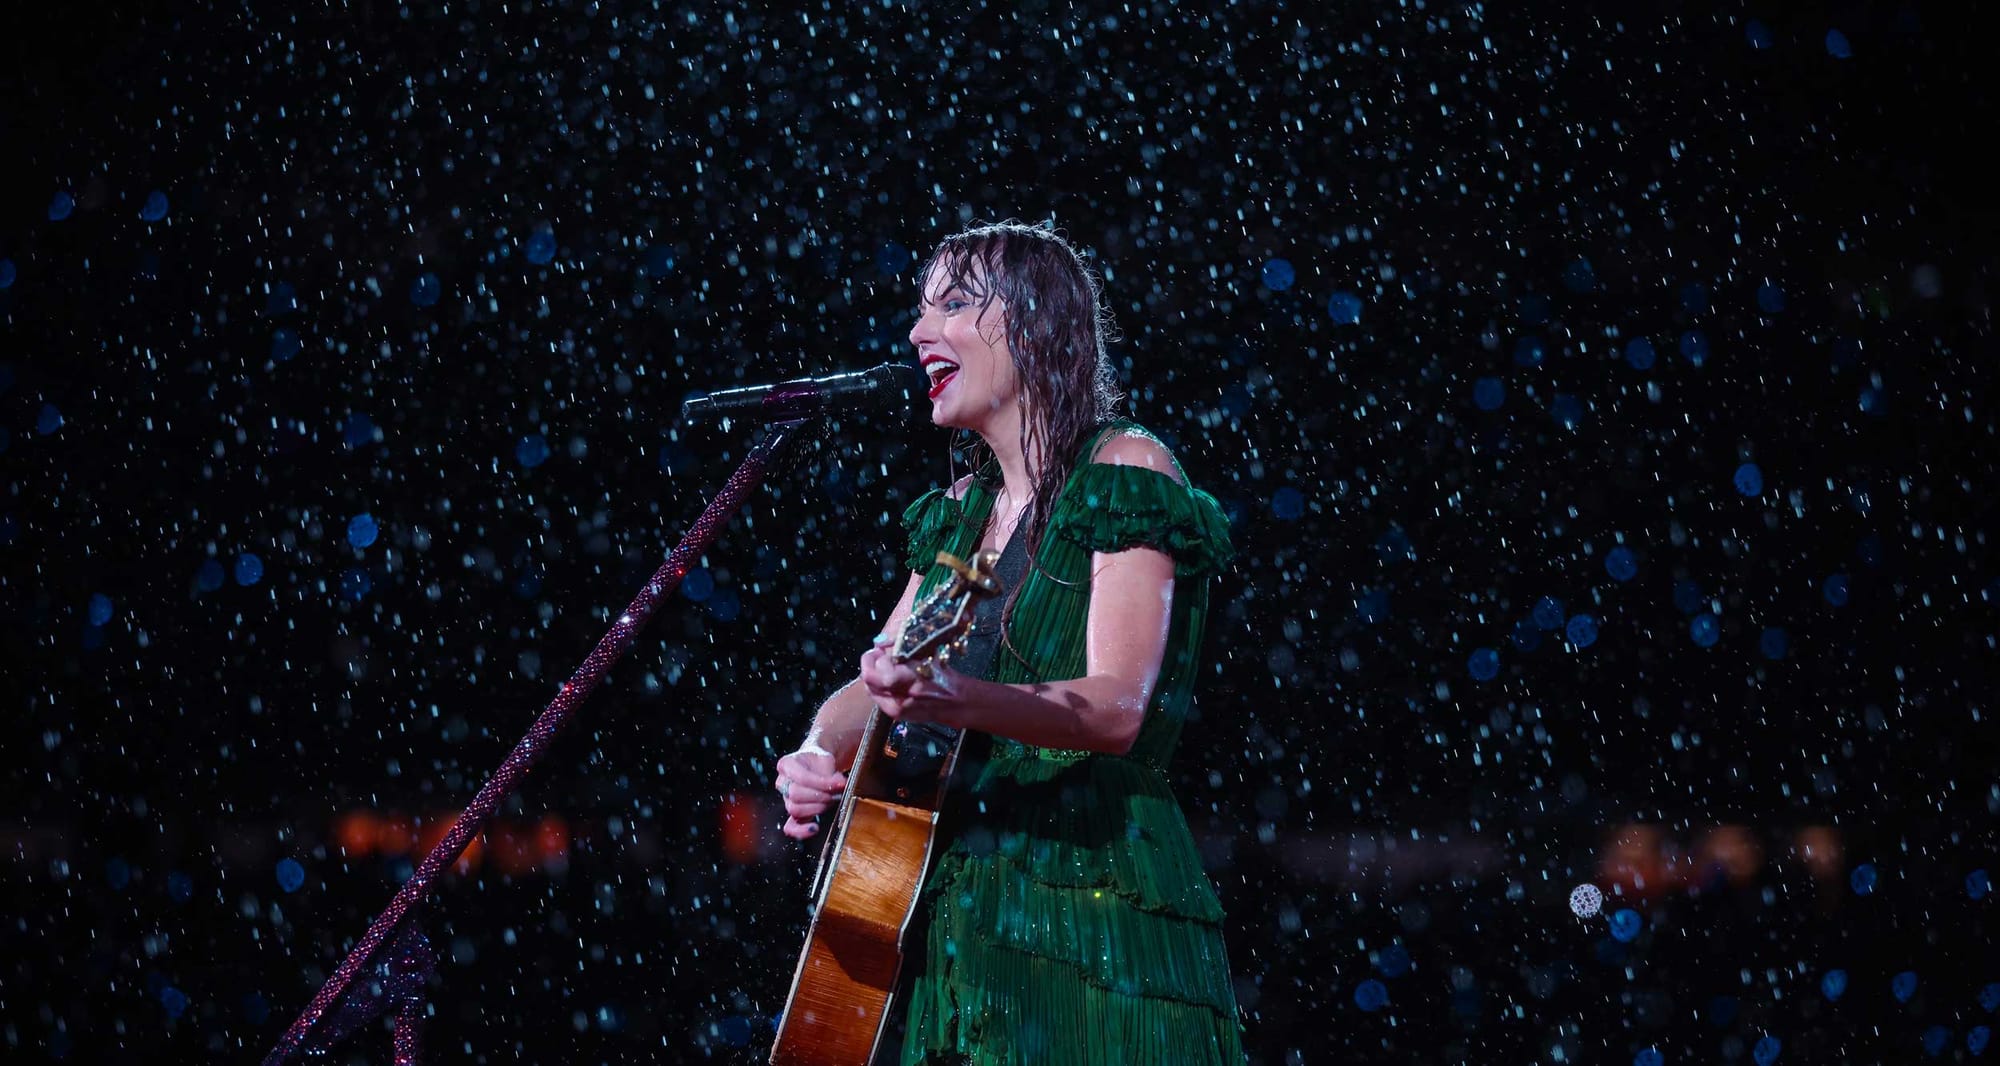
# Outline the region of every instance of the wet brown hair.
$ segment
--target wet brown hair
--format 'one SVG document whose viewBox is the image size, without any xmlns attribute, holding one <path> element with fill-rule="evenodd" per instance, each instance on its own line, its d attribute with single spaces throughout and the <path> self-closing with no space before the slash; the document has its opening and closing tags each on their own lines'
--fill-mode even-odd
<svg viewBox="0 0 2000 1066">
<path fill-rule="evenodd" d="M 1006 220 L 973 228 L 943 239 L 923 268 L 918 281 L 927 282 L 938 272 L 980 306 L 980 322 L 997 299 L 1006 307 L 1005 335 L 1020 384 L 1022 448 L 1024 457 L 1039 458 L 1039 468 L 1031 467 L 1032 493 L 1016 528 L 1033 560 L 1037 554 L 1056 500 L 1075 468 L 1083 442 L 1097 429 L 1117 416 L 1124 400 L 1106 351 L 1107 340 L 1115 339 L 1115 327 L 1102 304 L 1100 284 L 1075 248 L 1053 229 Z M 990 446 L 968 430 L 954 435 L 953 452 L 966 454 L 976 474 L 994 459 Z M 1009 617 L 1019 585 L 1009 592 L 1005 617 Z"/>
</svg>

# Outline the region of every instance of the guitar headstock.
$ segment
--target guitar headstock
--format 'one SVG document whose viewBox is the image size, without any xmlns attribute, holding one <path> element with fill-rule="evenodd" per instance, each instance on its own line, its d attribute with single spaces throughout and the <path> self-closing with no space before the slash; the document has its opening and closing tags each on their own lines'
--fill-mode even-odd
<svg viewBox="0 0 2000 1066">
<path fill-rule="evenodd" d="M 971 629 L 974 606 L 978 598 L 995 595 L 1001 591 L 1000 582 L 993 572 L 1000 553 L 989 549 L 976 553 L 969 564 L 949 553 L 940 551 L 935 560 L 952 570 L 952 577 L 934 589 L 914 606 L 892 649 L 894 660 L 906 663 L 938 658 L 941 662 L 949 657 L 949 652 Z"/>
</svg>

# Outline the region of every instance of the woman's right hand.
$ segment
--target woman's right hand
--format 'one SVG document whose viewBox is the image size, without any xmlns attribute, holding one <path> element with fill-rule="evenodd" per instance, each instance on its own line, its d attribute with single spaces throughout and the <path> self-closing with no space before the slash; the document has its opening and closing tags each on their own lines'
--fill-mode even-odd
<svg viewBox="0 0 2000 1066">
<path fill-rule="evenodd" d="M 838 772 L 833 756 L 819 751 L 800 750 L 778 760 L 775 786 L 783 798 L 788 816 L 782 831 L 792 839 L 807 840 L 820 830 L 814 819 L 838 803 L 846 784 L 846 776 Z"/>
</svg>

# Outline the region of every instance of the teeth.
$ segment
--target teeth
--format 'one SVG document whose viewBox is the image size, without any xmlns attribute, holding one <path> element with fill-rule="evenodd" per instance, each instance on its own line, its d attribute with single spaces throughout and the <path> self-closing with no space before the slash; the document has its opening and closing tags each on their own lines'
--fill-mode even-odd
<svg viewBox="0 0 2000 1066">
<path fill-rule="evenodd" d="M 933 385 L 945 377 L 959 369 L 956 365 L 941 360 L 932 362 L 926 369 Z"/>
</svg>

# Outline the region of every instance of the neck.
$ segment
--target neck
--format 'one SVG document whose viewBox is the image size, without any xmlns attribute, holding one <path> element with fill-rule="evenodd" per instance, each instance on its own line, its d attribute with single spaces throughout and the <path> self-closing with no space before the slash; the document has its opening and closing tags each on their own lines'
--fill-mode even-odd
<svg viewBox="0 0 2000 1066">
<path fill-rule="evenodd" d="M 1002 480 L 1002 489 L 1009 509 L 1016 509 L 1033 496 L 1034 481 L 1028 457 L 1023 454 L 1018 436 L 1009 436 L 1000 441 L 989 437 L 983 438 L 991 450 L 1000 469 Z"/>
<path fill-rule="evenodd" d="M 1024 413 L 1020 404 L 1013 403 L 996 404 L 985 423 L 975 430 L 991 452 L 1000 469 L 1006 504 L 1009 509 L 1017 509 L 1032 497 L 1035 483 L 1034 478 L 1041 466 L 1040 457 L 1024 454 L 1022 442 Z"/>
</svg>

